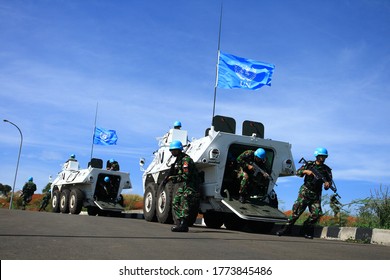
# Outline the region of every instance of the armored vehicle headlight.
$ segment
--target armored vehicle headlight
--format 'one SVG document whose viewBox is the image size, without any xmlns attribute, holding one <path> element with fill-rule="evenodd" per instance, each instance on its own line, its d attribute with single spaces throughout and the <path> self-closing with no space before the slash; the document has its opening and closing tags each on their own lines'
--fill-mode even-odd
<svg viewBox="0 0 390 280">
<path fill-rule="evenodd" d="M 92 183 L 94 179 L 93 176 L 90 176 L 89 178 L 89 182 Z"/>
<path fill-rule="evenodd" d="M 292 160 L 290 159 L 288 159 L 284 161 L 283 164 L 283 169 L 285 173 L 290 174 L 294 174 L 292 163 Z"/>
</svg>

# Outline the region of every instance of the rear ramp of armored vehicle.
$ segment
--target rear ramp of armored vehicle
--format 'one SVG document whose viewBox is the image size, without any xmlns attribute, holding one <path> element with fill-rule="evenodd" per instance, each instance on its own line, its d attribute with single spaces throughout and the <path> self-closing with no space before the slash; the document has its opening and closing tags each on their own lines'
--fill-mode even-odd
<svg viewBox="0 0 390 280">
<path fill-rule="evenodd" d="M 272 207 L 267 203 L 260 201 L 257 199 L 248 199 L 247 203 L 242 203 L 236 199 L 232 198 L 223 198 L 222 203 L 241 219 L 252 221 L 256 221 L 274 223 L 278 222 L 282 223 L 287 222 L 287 216 L 276 208 Z"/>
</svg>

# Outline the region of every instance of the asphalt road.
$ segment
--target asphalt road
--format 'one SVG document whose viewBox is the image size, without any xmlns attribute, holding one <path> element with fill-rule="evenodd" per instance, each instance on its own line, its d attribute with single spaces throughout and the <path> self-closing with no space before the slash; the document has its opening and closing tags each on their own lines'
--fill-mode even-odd
<svg viewBox="0 0 390 280">
<path fill-rule="evenodd" d="M 54 213 L 0 209 L 0 260 L 156 260 L 314 260 L 390 260 L 390 247 L 381 245 L 350 243 L 342 241 L 318 239 L 309 240 L 299 237 L 267 235 L 233 231 L 222 229 L 215 230 L 200 226 L 191 227 L 189 233 L 174 233 L 169 230 L 171 226 L 157 223 L 150 223 L 140 219 L 58 214 Z"/>
</svg>

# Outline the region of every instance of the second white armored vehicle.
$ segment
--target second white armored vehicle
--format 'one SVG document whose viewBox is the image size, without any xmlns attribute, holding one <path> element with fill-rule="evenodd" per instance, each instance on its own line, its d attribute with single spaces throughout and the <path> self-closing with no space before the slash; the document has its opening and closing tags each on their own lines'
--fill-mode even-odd
<svg viewBox="0 0 390 280">
<path fill-rule="evenodd" d="M 144 216 L 147 221 L 158 221 L 162 223 L 172 223 L 175 219 L 172 209 L 172 202 L 175 192 L 175 186 L 169 183 L 163 188 L 161 183 L 167 175 L 170 169 L 170 165 L 175 161 L 169 150 L 169 145 L 172 140 L 180 140 L 185 147 L 184 151 L 193 159 L 200 173 L 202 180 L 200 188 L 201 198 L 199 209 L 190 215 L 190 225 L 194 223 L 199 213 L 203 215 L 204 221 L 207 227 L 218 228 L 224 225 L 229 229 L 242 229 L 248 226 L 253 230 L 260 232 L 270 231 L 276 222 L 286 222 L 287 218 L 284 213 L 278 210 L 278 203 L 276 194 L 274 190 L 278 178 L 284 176 L 291 176 L 295 174 L 295 167 L 291 151 L 291 144 L 264 138 L 264 127 L 260 122 L 244 121 L 242 129 L 242 136 L 235 133 L 236 127 L 235 120 L 231 118 L 222 116 L 215 116 L 213 120 L 213 126 L 206 130 L 206 136 L 189 142 L 186 130 L 173 129 L 159 141 L 159 148 L 154 154 L 154 158 L 143 174 L 144 202 Z M 250 149 L 255 150 L 260 147 L 266 151 L 266 156 L 269 167 L 267 173 L 271 176 L 267 183 L 252 187 L 250 199 L 245 203 L 238 202 L 238 192 L 240 184 L 237 175 L 236 159 L 243 152 Z M 143 158 L 141 164 L 145 163 Z"/>
<path fill-rule="evenodd" d="M 101 159 L 93 158 L 86 169 L 80 169 L 78 161 L 69 161 L 63 165 L 63 169 L 57 176 L 51 185 L 52 203 L 53 212 L 77 214 L 81 213 L 82 207 L 86 208 L 89 215 L 111 215 L 115 216 L 120 215 L 123 210 L 123 197 L 121 193 L 123 189 L 132 189 L 129 173 L 103 169 L 103 163 Z M 106 182 L 110 182 L 110 192 L 108 195 L 104 188 Z"/>
</svg>

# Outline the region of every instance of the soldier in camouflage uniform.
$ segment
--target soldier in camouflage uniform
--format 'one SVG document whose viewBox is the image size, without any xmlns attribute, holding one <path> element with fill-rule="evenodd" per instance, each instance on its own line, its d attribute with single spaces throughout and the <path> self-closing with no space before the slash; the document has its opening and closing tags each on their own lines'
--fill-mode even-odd
<svg viewBox="0 0 390 280">
<path fill-rule="evenodd" d="M 257 163 L 255 164 L 262 169 L 267 172 L 266 161 L 266 153 L 264 149 L 258 148 L 256 151 L 250 150 L 245 151 L 237 157 L 237 163 L 240 168 L 237 175 L 240 180 L 239 199 L 240 203 L 244 203 L 249 194 L 248 191 L 249 187 L 254 184 L 255 179 L 253 167 L 253 163 Z M 263 180 L 265 176 L 259 175 L 263 177 Z"/>
<path fill-rule="evenodd" d="M 36 185 L 33 181 L 33 177 L 29 177 L 28 180 L 23 187 L 22 192 L 22 196 L 23 200 L 22 205 L 22 209 L 25 210 L 26 206 L 32 199 L 32 197 L 35 191 L 37 190 Z"/>
<path fill-rule="evenodd" d="M 118 171 L 120 170 L 119 163 L 114 159 L 110 159 L 107 163 L 107 168 L 105 169 L 109 170 Z"/>
<path fill-rule="evenodd" d="M 332 186 L 332 173 L 330 168 L 326 165 L 324 163 L 328 155 L 328 151 L 324 148 L 317 148 L 314 153 L 316 160 L 308 162 L 297 170 L 296 175 L 304 178 L 304 182 L 299 191 L 298 197 L 292 208 L 292 213 L 290 218 L 288 224 L 275 234 L 279 236 L 289 233 L 293 225 L 308 206 L 310 212 L 309 216 L 303 225 L 303 233 L 306 238 L 313 238 L 314 232 L 314 226 L 323 214 L 321 207 L 322 186 L 324 185 L 324 189 L 327 190 Z M 315 177 L 313 171 L 310 170 L 314 168 L 319 171 L 325 179 L 325 183 L 322 179 Z"/>
<path fill-rule="evenodd" d="M 51 198 L 51 190 L 50 189 L 45 193 L 47 194 L 43 197 L 39 210 L 37 211 L 45 210 Z"/>
<path fill-rule="evenodd" d="M 167 179 L 173 183 L 181 183 L 173 199 L 173 210 L 177 218 L 177 224 L 170 229 L 174 232 L 188 232 L 188 222 L 189 214 L 196 209 L 193 208 L 199 204 L 199 188 L 198 171 L 191 157 L 184 153 L 182 143 L 179 141 L 172 141 L 170 145 L 170 151 L 176 158 L 173 171 Z"/>
</svg>

